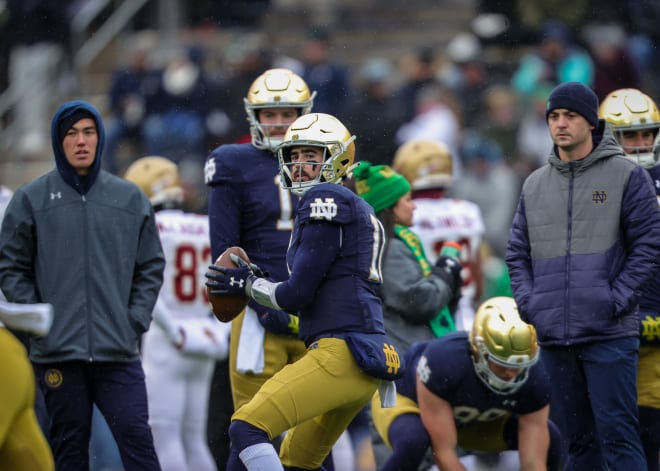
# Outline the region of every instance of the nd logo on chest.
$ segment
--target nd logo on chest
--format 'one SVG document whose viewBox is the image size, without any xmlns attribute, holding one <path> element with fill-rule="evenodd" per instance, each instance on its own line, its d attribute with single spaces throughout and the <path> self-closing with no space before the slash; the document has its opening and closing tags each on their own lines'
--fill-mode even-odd
<svg viewBox="0 0 660 471">
<path fill-rule="evenodd" d="M 604 190 L 593 190 L 592 195 L 592 202 L 595 204 L 605 204 L 607 200 L 607 192 Z"/>
</svg>

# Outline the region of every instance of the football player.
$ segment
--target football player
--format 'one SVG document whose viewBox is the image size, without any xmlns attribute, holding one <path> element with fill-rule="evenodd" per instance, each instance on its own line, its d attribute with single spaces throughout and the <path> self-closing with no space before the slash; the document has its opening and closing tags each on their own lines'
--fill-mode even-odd
<svg viewBox="0 0 660 471">
<path fill-rule="evenodd" d="M 2 358 L 0 369 L 0 402 L 2 409 L 0 416 L 0 469 L 19 471 L 49 471 L 55 469 L 52 453 L 38 422 L 34 409 L 36 393 L 34 372 L 23 345 L 6 327 L 42 336 L 48 332 L 52 323 L 53 310 L 51 304 L 16 304 L 7 302 L 0 290 L 0 354 Z"/>
<path fill-rule="evenodd" d="M 482 287 L 480 248 L 484 232 L 484 222 L 479 207 L 474 202 L 446 197 L 451 186 L 453 175 L 452 155 L 446 145 L 428 140 L 415 139 L 407 142 L 397 149 L 392 166 L 397 172 L 405 176 L 412 186 L 412 196 L 416 207 L 411 230 L 419 236 L 429 262 L 435 264 L 444 243 L 448 241 L 456 242 L 462 246 L 460 261 L 463 267 L 462 274 L 463 283 L 459 303 L 454 313 L 456 329 L 470 331 L 476 307 L 480 299 Z"/>
<path fill-rule="evenodd" d="M 210 261 L 208 218 L 204 215 L 188 213 L 181 210 L 184 194 L 179 182 L 179 172 L 175 163 L 163 157 L 152 156 L 141 158 L 132 163 L 125 173 L 125 178 L 139 186 L 145 193 L 154 207 L 156 221 L 166 261 L 164 279 L 154 311 L 151 327 L 143 336 L 142 355 L 149 408 L 149 421 L 162 470 L 185 470 L 216 471 L 216 466 L 208 447 L 206 434 L 209 388 L 215 362 L 227 357 L 229 345 L 229 326 L 218 321 L 210 312 L 204 281 L 206 267 Z"/>
<path fill-rule="evenodd" d="M 276 151 L 288 126 L 297 118 L 311 111 L 315 95 L 298 75 L 287 69 L 277 68 L 267 70 L 252 83 L 244 100 L 251 137 L 251 143 L 221 145 L 210 154 L 205 165 L 205 181 L 209 188 L 208 216 L 210 227 L 211 255 L 213 261 L 230 246 L 242 246 L 250 259 L 277 280 L 284 280 L 287 276 L 285 257 L 293 226 L 293 217 L 299 199 L 281 186 Z M 303 355 L 306 346 L 297 338 L 297 318 L 281 311 L 265 307 L 251 300 L 245 312 L 231 322 L 232 327 L 229 360 L 229 375 L 234 409 L 238 409 L 251 399 L 265 381 L 286 365 L 292 363 Z M 216 417 L 209 424 L 211 441 L 215 435 L 226 436 L 229 416 L 224 424 L 218 418 L 228 404 L 220 403 L 222 394 L 212 393 L 210 415 Z M 223 377 L 217 372 L 214 383 Z"/>
<path fill-rule="evenodd" d="M 639 298 L 640 310 L 640 341 L 637 388 L 641 437 L 649 471 L 658 471 L 660 467 L 658 456 L 660 451 L 660 377 L 660 338 L 657 334 L 660 323 L 660 275 L 656 275 L 642 290 Z M 604 99 L 599 108 L 599 117 L 608 122 L 618 142 L 622 146 L 626 156 L 646 169 L 652 177 L 660 204 L 660 113 L 656 104 L 649 96 L 636 89 L 620 89 L 612 92 Z"/>
<path fill-rule="evenodd" d="M 351 190 L 341 184 L 355 160 L 355 139 L 340 121 L 331 115 L 312 113 L 300 117 L 288 128 L 278 152 L 282 186 L 300 197 L 287 258 L 290 276 L 281 281 L 255 277 L 250 267 L 235 256 L 234 261 L 242 266 L 234 269 L 212 266 L 207 274 L 207 284 L 215 294 L 246 294 L 262 305 L 300 314 L 300 336 L 308 349 L 303 357 L 282 369 L 266 382 L 252 399 L 234 413 L 229 431 L 230 438 L 239 455 L 231 458 L 227 469 L 270 470 L 295 469 L 319 469 L 332 446 L 358 412 L 367 404 L 380 384 L 389 394 L 386 403 L 393 398 L 392 381 L 404 371 L 399 356 L 385 335 L 381 305 L 377 292 L 382 279 L 380 268 L 384 232 L 371 207 Z M 280 452 L 281 461 L 269 440 L 287 430 Z"/>
<path fill-rule="evenodd" d="M 4 294 L 0 290 L 0 354 L 3 359 L 0 369 L 0 402 L 3 406 L 3 412 L 0 416 L 0 469 L 10 469 L 18 471 L 30 471 L 36 469 L 46 471 L 55 469 L 52 453 L 40 427 L 35 411 L 36 386 L 32 367 L 29 361 L 25 347 L 8 329 L 42 335 L 49 331 L 52 320 L 52 304 L 16 304 L 7 302 Z M 13 193 L 8 187 L 0 184 L 0 222 Z"/>
<path fill-rule="evenodd" d="M 520 320 L 515 301 L 508 297 L 496 297 L 485 301 L 479 308 L 470 332 L 454 332 L 440 338 L 414 344 L 404 355 L 404 362 L 408 367 L 403 377 L 397 381 L 397 406 L 388 410 L 377 406 L 378 394 L 372 399 L 372 412 L 377 432 L 394 451 L 380 470 L 417 469 L 430 446 L 437 466 L 443 470 L 467 470 L 459 461 L 458 447 L 468 452 L 518 450 L 521 470 L 558 470 L 562 458 L 559 431 L 549 419 L 549 378 L 541 363 L 537 363 L 539 352 L 534 327 Z"/>
</svg>

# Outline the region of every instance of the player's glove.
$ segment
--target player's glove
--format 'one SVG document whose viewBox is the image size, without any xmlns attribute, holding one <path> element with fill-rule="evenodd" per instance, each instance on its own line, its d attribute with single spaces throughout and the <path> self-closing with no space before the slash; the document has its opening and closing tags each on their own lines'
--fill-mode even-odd
<svg viewBox="0 0 660 471">
<path fill-rule="evenodd" d="M 209 270 L 205 275 L 207 279 L 206 286 L 210 287 L 210 294 L 215 295 L 245 295 L 250 296 L 252 283 L 257 279 L 268 274 L 255 264 L 246 262 L 235 254 L 230 255 L 232 260 L 237 266 L 237 268 L 231 268 L 223 267 L 214 264 L 209 266 Z"/>
<path fill-rule="evenodd" d="M 435 275 L 439 277 L 448 284 L 454 293 L 459 292 L 462 284 L 461 275 L 462 266 L 455 258 L 446 256 L 440 256 L 436 261 L 435 265 L 432 271 Z"/>
<path fill-rule="evenodd" d="M 297 315 L 291 314 L 284 311 L 272 309 L 267 309 L 262 306 L 260 306 L 255 309 L 258 315 L 259 321 L 266 331 L 276 334 L 281 335 L 297 336 L 299 331 L 299 319 Z"/>
</svg>

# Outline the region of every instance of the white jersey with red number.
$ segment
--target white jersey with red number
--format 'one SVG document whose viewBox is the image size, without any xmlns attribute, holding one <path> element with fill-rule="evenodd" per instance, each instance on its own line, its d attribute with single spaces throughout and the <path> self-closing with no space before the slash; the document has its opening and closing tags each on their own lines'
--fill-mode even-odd
<svg viewBox="0 0 660 471">
<path fill-rule="evenodd" d="M 166 261 L 163 284 L 159 296 L 168 313 L 174 319 L 183 319 L 208 317 L 210 312 L 205 285 L 205 273 L 211 262 L 208 216 L 188 213 L 178 210 L 162 210 L 156 213 L 156 221 Z"/>
<path fill-rule="evenodd" d="M 480 209 L 475 203 L 464 200 L 448 198 L 414 198 L 415 210 L 412 230 L 420 237 L 428 260 L 433 264 L 438 257 L 444 242 L 451 241 L 458 242 L 462 246 L 461 261 L 464 267 L 462 273 L 463 283 L 461 293 L 461 297 L 455 317 L 457 330 L 471 330 L 477 302 L 477 289 L 470 265 L 478 263 L 479 247 L 482 241 L 485 228 Z"/>
</svg>

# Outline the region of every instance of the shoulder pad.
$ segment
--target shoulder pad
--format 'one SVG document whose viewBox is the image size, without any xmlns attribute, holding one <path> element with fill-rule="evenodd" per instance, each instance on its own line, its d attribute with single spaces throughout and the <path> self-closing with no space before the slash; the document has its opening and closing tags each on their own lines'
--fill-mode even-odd
<svg viewBox="0 0 660 471">
<path fill-rule="evenodd" d="M 353 216 L 353 197 L 357 198 L 357 195 L 336 184 L 325 184 L 314 187 L 304 194 L 300 202 L 298 212 L 298 217 L 301 222 L 309 220 L 314 221 L 324 221 L 342 224 L 346 223 L 352 220 Z"/>
</svg>

